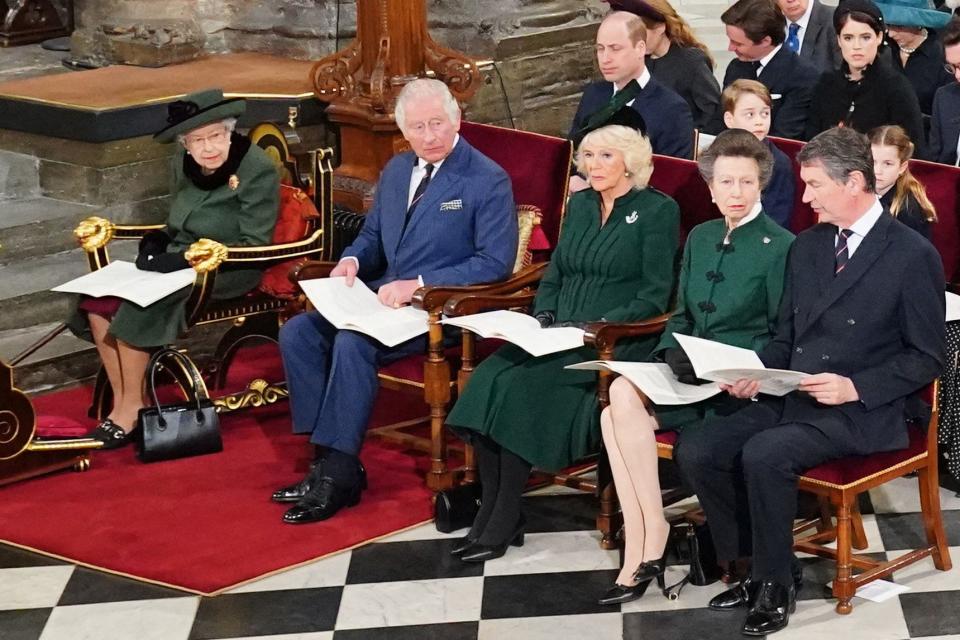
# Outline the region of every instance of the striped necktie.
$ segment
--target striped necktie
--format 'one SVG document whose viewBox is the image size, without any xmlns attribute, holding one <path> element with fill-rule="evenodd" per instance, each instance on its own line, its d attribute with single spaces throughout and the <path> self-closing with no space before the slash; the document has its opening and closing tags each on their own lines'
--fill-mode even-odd
<svg viewBox="0 0 960 640">
<path fill-rule="evenodd" d="M 435 168 L 433 164 L 426 164 L 424 168 L 426 172 L 416 189 L 412 200 L 407 211 L 401 235 L 405 230 L 419 202 L 423 197 L 431 179 L 432 173 Z"/>
<path fill-rule="evenodd" d="M 854 232 L 849 229 L 838 229 L 838 233 L 835 254 L 835 276 L 839 274 L 845 267 L 849 259 L 848 239 Z"/>
</svg>

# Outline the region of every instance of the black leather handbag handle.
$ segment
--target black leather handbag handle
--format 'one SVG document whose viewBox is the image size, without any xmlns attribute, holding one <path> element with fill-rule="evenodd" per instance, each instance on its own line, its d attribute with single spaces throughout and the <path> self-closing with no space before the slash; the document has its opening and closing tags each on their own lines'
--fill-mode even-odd
<svg viewBox="0 0 960 640">
<path fill-rule="evenodd" d="M 184 371 L 189 373 L 191 380 L 193 393 L 196 399 L 197 420 L 202 423 L 205 419 L 202 412 L 201 401 L 208 399 L 202 380 L 192 362 L 180 352 L 169 347 L 160 350 L 153 355 L 148 365 L 150 371 L 149 388 L 150 394 L 158 414 L 158 424 L 165 428 L 166 424 L 158 397 L 155 377 L 160 361 L 169 357 L 179 361 L 183 366 Z"/>
</svg>

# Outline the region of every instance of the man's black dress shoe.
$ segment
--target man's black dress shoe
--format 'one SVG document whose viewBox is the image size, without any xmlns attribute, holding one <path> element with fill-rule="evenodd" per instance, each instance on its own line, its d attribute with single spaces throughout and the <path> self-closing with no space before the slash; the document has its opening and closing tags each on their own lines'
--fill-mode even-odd
<svg viewBox="0 0 960 640">
<path fill-rule="evenodd" d="M 748 607 L 752 606 L 757 595 L 759 587 L 749 576 L 730 589 L 714 597 L 709 603 L 710 608 L 716 610 L 730 610 L 741 607 Z M 793 582 L 794 594 L 798 593 L 802 587 L 803 581 L 803 574 L 802 565 L 796 561 L 791 568 Z"/>
<path fill-rule="evenodd" d="M 320 459 L 311 464 L 310 470 L 302 480 L 295 484 L 279 489 L 272 494 L 271 498 L 274 502 L 283 503 L 293 503 L 298 502 L 305 497 L 312 486 L 316 485 L 322 475 L 323 469 L 323 460 Z M 359 469 L 361 488 L 365 490 L 367 487 L 367 480 L 365 468 L 362 464 L 358 464 Z"/>
<path fill-rule="evenodd" d="M 783 629 L 787 626 L 790 614 L 794 612 L 796 607 L 795 592 L 793 585 L 786 587 L 776 582 L 770 581 L 763 581 L 759 586 L 755 604 L 751 608 L 744 623 L 742 634 L 750 636 L 763 636 Z"/>
<path fill-rule="evenodd" d="M 477 543 L 477 539 L 472 538 L 468 535 L 454 541 L 452 548 L 450 550 L 450 554 L 456 556 L 461 554 Z"/>
<path fill-rule="evenodd" d="M 121 427 L 108 418 L 105 419 L 86 436 L 103 443 L 102 449 L 117 449 L 132 443 L 136 429 L 127 434 Z"/>
<path fill-rule="evenodd" d="M 601 605 L 611 605 L 629 602 L 637 599 L 643 596 L 653 578 L 638 583 L 633 586 L 626 586 L 615 583 L 597 602 Z"/>
<path fill-rule="evenodd" d="M 325 520 L 333 516 L 343 507 L 356 505 L 360 500 L 362 483 L 358 483 L 350 486 L 338 486 L 332 477 L 322 476 L 298 503 L 284 514 L 283 521 L 292 524 L 302 524 Z"/>
<path fill-rule="evenodd" d="M 496 545 L 484 545 L 477 542 L 464 551 L 460 557 L 463 562 L 479 563 L 498 558 L 503 556 L 509 546 L 523 547 L 524 542 L 525 524 L 525 520 L 521 518 L 521 520 L 513 534 L 504 543 Z"/>
</svg>

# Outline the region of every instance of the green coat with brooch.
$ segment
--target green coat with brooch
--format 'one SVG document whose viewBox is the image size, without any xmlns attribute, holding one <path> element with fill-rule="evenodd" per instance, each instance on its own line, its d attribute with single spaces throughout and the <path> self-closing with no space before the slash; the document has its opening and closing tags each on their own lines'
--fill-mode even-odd
<svg viewBox="0 0 960 640">
<path fill-rule="evenodd" d="M 673 333 L 690 335 L 760 352 L 773 337 L 784 284 L 786 261 L 794 236 L 761 211 L 757 217 L 733 229 L 728 236 L 725 219 L 714 219 L 697 226 L 689 234 L 684 248 L 676 307 L 654 352 L 656 356 L 666 349 L 679 347 Z M 724 415 L 741 407 L 743 403 L 724 393 L 694 405 L 657 407 L 656 414 L 661 427 L 675 429 L 700 424 L 704 418 L 717 414 Z"/>
<path fill-rule="evenodd" d="M 261 148 L 251 144 L 247 138 L 233 134 L 228 159 L 212 176 L 200 176 L 193 160 L 182 151 L 175 158 L 176 181 L 165 231 L 172 239 L 165 252 L 182 254 L 192 243 L 202 238 L 210 238 L 230 247 L 265 245 L 271 242 L 279 206 L 279 176 L 274 164 Z M 136 347 L 147 348 L 162 346 L 172 342 L 186 330 L 185 309 L 191 286 L 169 295 L 146 308 L 124 301 L 111 322 L 109 331 L 113 336 Z M 218 272 L 213 293 L 214 299 L 226 299 L 240 296 L 253 289 L 261 278 L 261 270 L 226 267 Z M 69 326 L 79 336 L 91 339 L 85 313 L 77 311 L 69 321 Z"/>
<path fill-rule="evenodd" d="M 556 250 L 537 293 L 533 312 L 553 311 L 557 322 L 636 321 L 663 313 L 667 308 L 673 287 L 679 228 L 679 208 L 673 200 L 652 188 L 632 191 L 617 199 L 605 225 L 600 224 L 600 197 L 594 190 L 584 190 L 570 197 L 567 214 Z M 542 470 L 558 470 L 597 450 L 599 439 L 599 409 L 596 396 L 596 372 L 564 370 L 566 365 L 596 358 L 596 353 L 587 347 L 536 358 L 508 343 L 480 364 L 450 414 L 447 422 L 468 438 L 472 432 L 482 433 Z M 650 339 L 627 344 L 616 353 L 620 359 L 645 360 L 654 344 Z"/>
</svg>

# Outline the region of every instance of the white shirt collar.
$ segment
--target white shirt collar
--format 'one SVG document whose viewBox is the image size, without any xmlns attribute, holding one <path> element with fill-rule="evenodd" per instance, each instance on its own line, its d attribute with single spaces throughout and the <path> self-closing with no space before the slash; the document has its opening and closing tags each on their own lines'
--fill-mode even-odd
<svg viewBox="0 0 960 640">
<path fill-rule="evenodd" d="M 460 139 L 459 133 L 457 133 L 450 151 L 446 157 L 436 162 L 432 163 L 434 167 L 433 174 L 431 175 L 436 175 L 436 173 L 448 157 L 452 154 Z M 415 169 L 425 173 L 425 168 L 428 163 L 426 160 L 418 157 Z M 418 177 L 422 177 L 422 173 L 421 175 Z M 419 179 L 417 181 L 419 184 Z"/>
<path fill-rule="evenodd" d="M 815 0 L 809 0 L 805 13 L 795 22 L 800 26 L 800 33 L 807 29 L 812 12 L 813 7 Z M 787 23 L 787 27 L 791 22 L 788 18 Z"/>
<path fill-rule="evenodd" d="M 749 213 L 734 224 L 734 228 L 728 229 L 723 241 L 724 244 L 729 244 L 729 239 L 731 234 L 734 229 L 744 226 L 759 216 L 762 210 L 762 205 L 760 200 L 758 199 Z"/>
<path fill-rule="evenodd" d="M 645 65 L 643 71 L 636 79 L 641 89 L 645 88 L 651 79 L 651 75 L 649 71 Z M 616 83 L 613 84 L 614 94 L 616 94 L 620 89 Z"/>
<path fill-rule="evenodd" d="M 775 55 L 779 52 L 783 45 L 781 43 L 765 56 L 759 60 L 760 66 L 757 73 L 759 77 L 759 75 L 765 67 Z"/>
<path fill-rule="evenodd" d="M 872 228 L 883 213 L 883 206 L 878 197 L 871 207 L 852 224 L 848 227 L 852 232 L 861 238 L 865 237 Z"/>
</svg>

